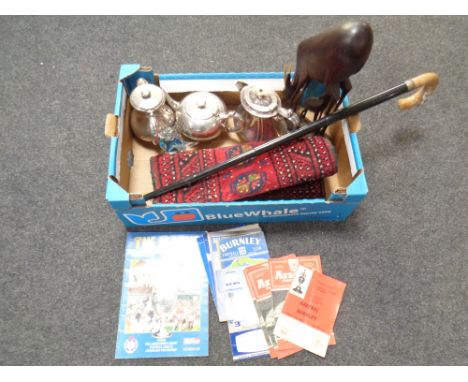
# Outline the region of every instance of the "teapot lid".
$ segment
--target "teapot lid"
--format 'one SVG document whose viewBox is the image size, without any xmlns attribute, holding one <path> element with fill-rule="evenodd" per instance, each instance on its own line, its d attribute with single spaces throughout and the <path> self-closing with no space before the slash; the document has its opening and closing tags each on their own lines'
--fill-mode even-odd
<svg viewBox="0 0 468 382">
<path fill-rule="evenodd" d="M 277 115 L 277 110 L 281 105 L 280 99 L 276 92 L 266 89 L 261 88 L 255 85 L 249 85 L 242 88 L 240 95 L 240 100 L 242 105 L 246 111 L 254 116 L 262 118 L 269 118 Z"/>
<path fill-rule="evenodd" d="M 195 92 L 186 96 L 182 102 L 181 106 L 183 110 L 191 119 L 198 120 L 205 120 L 210 119 L 216 116 L 220 113 L 225 111 L 225 106 L 221 99 L 213 93 L 207 92 Z"/>
<path fill-rule="evenodd" d="M 164 91 L 156 85 L 148 83 L 145 79 L 139 79 L 137 83 L 138 85 L 132 92 L 130 96 L 130 102 L 134 109 L 143 112 L 150 112 L 154 111 L 158 109 L 164 104 L 166 99 Z"/>
</svg>

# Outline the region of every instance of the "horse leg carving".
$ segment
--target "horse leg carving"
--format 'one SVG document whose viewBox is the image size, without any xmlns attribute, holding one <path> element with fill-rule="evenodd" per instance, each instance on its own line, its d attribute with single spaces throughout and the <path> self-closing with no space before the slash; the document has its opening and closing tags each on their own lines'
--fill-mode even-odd
<svg viewBox="0 0 468 382">
<path fill-rule="evenodd" d="M 310 97 L 304 101 L 304 110 L 301 115 L 304 119 L 308 111 L 310 111 L 314 113 L 314 121 L 317 120 L 319 114 L 322 109 L 323 109 L 324 105 L 324 100 L 319 98 L 311 97 Z"/>
<path fill-rule="evenodd" d="M 326 97 L 327 101 L 323 109 L 323 114 L 324 116 L 329 114 L 337 103 L 340 97 L 340 88 L 339 84 L 334 83 L 332 84 L 327 85 L 326 90 Z"/>
<path fill-rule="evenodd" d="M 339 101 L 336 106 L 336 108 L 332 111 L 336 111 L 340 107 L 344 100 L 344 99 L 348 93 L 352 90 L 352 85 L 349 79 L 350 78 L 348 78 L 341 82 L 340 81 L 341 96 Z"/>
</svg>

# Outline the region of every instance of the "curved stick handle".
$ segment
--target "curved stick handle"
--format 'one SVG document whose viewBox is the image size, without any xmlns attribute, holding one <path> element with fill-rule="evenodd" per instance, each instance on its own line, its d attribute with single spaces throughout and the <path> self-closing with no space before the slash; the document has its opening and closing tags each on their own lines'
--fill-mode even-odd
<svg viewBox="0 0 468 382">
<path fill-rule="evenodd" d="M 408 97 L 398 100 L 398 105 L 401 110 L 406 110 L 411 108 L 415 106 L 421 105 L 429 95 L 433 93 L 437 86 L 439 82 L 439 76 L 435 73 L 426 73 L 405 81 L 409 91 L 416 89 L 418 90 L 415 93 Z"/>
</svg>

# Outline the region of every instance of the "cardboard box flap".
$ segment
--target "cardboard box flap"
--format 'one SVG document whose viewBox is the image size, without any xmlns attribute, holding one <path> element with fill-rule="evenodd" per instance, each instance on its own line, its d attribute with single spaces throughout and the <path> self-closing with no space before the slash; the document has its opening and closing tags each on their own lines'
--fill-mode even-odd
<svg viewBox="0 0 468 382">
<path fill-rule="evenodd" d="M 130 194 L 129 197 L 130 197 L 129 199 L 132 206 L 145 206 L 147 203 L 145 199 L 144 200 L 144 195 L 140 194 Z"/>
<path fill-rule="evenodd" d="M 284 85 L 282 73 L 194 73 L 162 74 L 159 75 L 161 85 L 167 92 L 172 94 L 183 93 L 187 94 L 196 91 L 223 92 L 228 92 L 239 93 L 236 83 L 239 81 L 243 81 L 251 85 L 261 86 L 279 92 L 283 91 Z"/>
<path fill-rule="evenodd" d="M 354 115 L 347 118 L 347 119 L 349 131 L 352 133 L 356 133 L 360 131 L 361 129 L 361 121 L 359 117 L 359 115 Z"/>
<path fill-rule="evenodd" d="M 116 178 L 110 175 L 107 180 L 106 189 L 106 200 L 110 203 L 113 208 L 120 209 L 127 209 L 132 207 L 129 201 L 129 195 L 119 184 Z"/>
<path fill-rule="evenodd" d="M 368 187 L 365 178 L 364 170 L 360 169 L 354 178 L 353 182 L 347 187 L 347 193 L 349 197 L 359 196 L 360 197 L 367 194 L 368 192 Z"/>
<path fill-rule="evenodd" d="M 104 132 L 105 136 L 110 138 L 118 136 L 118 117 L 114 114 L 110 113 L 106 115 L 105 126 Z"/>
</svg>

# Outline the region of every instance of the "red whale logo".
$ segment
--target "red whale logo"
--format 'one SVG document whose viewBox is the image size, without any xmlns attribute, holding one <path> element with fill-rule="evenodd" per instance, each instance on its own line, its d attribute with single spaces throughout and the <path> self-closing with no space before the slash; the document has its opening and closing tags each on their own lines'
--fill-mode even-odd
<svg viewBox="0 0 468 382">
<path fill-rule="evenodd" d="M 188 213 L 180 212 L 182 213 L 177 213 L 173 215 L 172 220 L 175 221 L 186 221 L 195 220 L 197 216 L 195 213 Z"/>
</svg>

